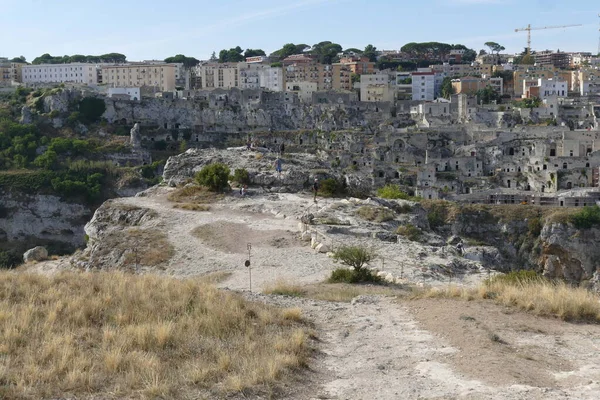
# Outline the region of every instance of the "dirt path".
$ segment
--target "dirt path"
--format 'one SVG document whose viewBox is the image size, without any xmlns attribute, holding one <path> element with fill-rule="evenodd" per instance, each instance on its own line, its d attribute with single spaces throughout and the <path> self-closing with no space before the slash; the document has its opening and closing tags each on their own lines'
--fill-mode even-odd
<svg viewBox="0 0 600 400">
<path fill-rule="evenodd" d="M 576 325 L 515 312 L 489 303 L 434 300 L 400 301 L 394 298 L 373 296 L 358 297 L 351 303 L 335 303 L 279 296 L 267 296 L 259 293 L 264 286 L 282 279 L 301 285 L 322 282 L 335 265 L 326 255 L 317 253 L 298 239 L 298 215 L 314 206 L 310 198 L 297 195 L 273 195 L 258 199 L 241 199 L 212 206 L 208 213 L 174 209 L 164 192 L 152 196 L 120 199 L 122 203 L 154 209 L 159 214 L 154 226 L 162 226 L 176 252 L 162 273 L 178 277 L 196 276 L 218 271 L 228 271 L 232 275 L 219 285 L 224 288 L 240 291 L 248 298 L 284 307 L 300 307 L 307 319 L 313 322 L 319 339 L 318 355 L 303 384 L 291 388 L 285 397 L 293 400 L 324 399 L 509 399 L 600 399 L 600 326 Z M 248 292 L 249 274 L 243 264 L 247 257 L 247 243 L 251 243 L 253 293 Z M 60 268 L 60 260 L 38 266 L 40 272 L 50 272 Z"/>
</svg>

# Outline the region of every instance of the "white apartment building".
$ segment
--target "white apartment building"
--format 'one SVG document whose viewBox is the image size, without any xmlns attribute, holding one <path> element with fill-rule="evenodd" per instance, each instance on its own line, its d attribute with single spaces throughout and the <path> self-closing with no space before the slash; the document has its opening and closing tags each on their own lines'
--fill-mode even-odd
<svg viewBox="0 0 600 400">
<path fill-rule="evenodd" d="M 128 87 L 112 88 L 113 87 L 107 89 L 107 94 L 109 98 L 122 98 L 136 101 L 141 99 L 141 91 L 139 87 Z"/>
<path fill-rule="evenodd" d="M 568 93 L 568 85 L 567 81 L 563 80 L 558 80 L 553 78 L 547 79 L 542 78 L 538 79 L 539 93 L 539 97 L 542 99 L 554 96 L 561 97 L 567 97 Z"/>
<path fill-rule="evenodd" d="M 281 68 L 272 67 L 268 65 L 257 63 L 239 63 L 239 87 L 242 89 L 265 89 L 277 92 L 280 92 L 284 90 L 283 81 L 283 69 Z"/>
<path fill-rule="evenodd" d="M 286 82 L 286 92 L 296 93 L 302 102 L 312 102 L 312 94 L 318 90 L 318 84 L 315 82 L 305 81 L 300 82 Z"/>
<path fill-rule="evenodd" d="M 23 83 L 67 83 L 94 84 L 98 84 L 99 66 L 94 64 L 84 63 L 72 63 L 68 64 L 52 64 L 24 65 L 22 68 L 22 77 Z"/>
<path fill-rule="evenodd" d="M 438 96 L 441 89 L 441 85 L 444 77 L 440 74 L 437 74 L 429 69 L 424 68 L 412 73 L 412 100 L 421 101 L 432 101 Z"/>
<path fill-rule="evenodd" d="M 102 71 L 102 82 L 110 87 L 140 87 L 145 86 L 157 88 L 162 91 L 174 91 L 176 86 L 176 64 L 125 64 L 123 65 L 113 65 L 103 66 Z"/>
</svg>

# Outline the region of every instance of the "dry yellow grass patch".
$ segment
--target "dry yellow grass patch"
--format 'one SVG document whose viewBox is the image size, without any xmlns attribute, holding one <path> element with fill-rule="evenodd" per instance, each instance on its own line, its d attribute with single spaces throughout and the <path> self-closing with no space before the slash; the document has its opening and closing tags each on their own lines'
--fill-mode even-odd
<svg viewBox="0 0 600 400">
<path fill-rule="evenodd" d="M 65 272 L 51 277 L 33 274 L 20 274 L 4 272 L 0 274 L 0 398 L 48 398 L 82 396 L 92 396 L 96 398 L 188 398 L 192 392 L 201 397 L 219 398 L 232 391 L 271 389 L 279 380 L 290 376 L 292 370 L 306 365 L 308 353 L 308 334 L 298 310 L 280 310 L 244 300 L 238 295 L 219 291 L 196 280 L 178 280 L 148 275 L 137 276 L 116 272 L 84 273 Z"/>
<path fill-rule="evenodd" d="M 600 322 L 600 297 L 585 289 L 572 287 L 567 284 L 540 280 L 514 283 L 493 280 L 474 288 L 469 288 L 453 286 L 442 288 L 434 288 L 415 292 L 413 296 L 419 298 L 461 298 L 466 300 L 491 299 L 496 302 L 508 306 L 512 306 L 542 316 L 555 316 L 567 321 L 585 321 Z"/>
<path fill-rule="evenodd" d="M 354 298 L 361 295 L 377 295 L 394 296 L 406 294 L 399 287 L 370 285 L 334 284 L 319 284 L 302 286 L 288 282 L 284 280 L 279 280 L 274 283 L 265 287 L 263 293 L 267 294 L 284 295 L 295 297 L 303 297 L 326 301 L 337 302 L 349 302 Z"/>
<path fill-rule="evenodd" d="M 125 236 L 115 245 L 126 250 L 131 250 L 127 255 L 125 259 L 125 265 L 136 266 L 134 265 L 157 266 L 170 260 L 174 253 L 174 248 L 164 233 L 154 229 L 143 229 L 133 228 L 125 231 Z"/>
<path fill-rule="evenodd" d="M 210 210 L 210 206 L 205 205 L 201 204 L 188 203 L 185 203 L 181 204 L 177 204 L 173 205 L 173 208 L 182 209 L 192 211 L 208 211 Z"/>
<path fill-rule="evenodd" d="M 202 186 L 186 186 L 178 188 L 169 194 L 167 198 L 170 201 L 178 203 L 187 203 L 206 204 L 218 202 L 224 198 L 224 194 L 213 192 Z"/>
</svg>

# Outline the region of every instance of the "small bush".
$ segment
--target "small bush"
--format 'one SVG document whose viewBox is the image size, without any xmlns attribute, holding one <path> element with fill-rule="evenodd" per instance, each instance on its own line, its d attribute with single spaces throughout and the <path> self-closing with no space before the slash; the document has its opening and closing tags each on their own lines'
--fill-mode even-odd
<svg viewBox="0 0 600 400">
<path fill-rule="evenodd" d="M 182 209 L 190 211 L 208 211 L 210 210 L 210 206 L 205 205 L 201 204 L 188 203 L 185 203 L 181 204 L 177 204 L 173 205 L 173 208 Z"/>
<path fill-rule="evenodd" d="M 543 227 L 543 223 L 539 217 L 533 217 L 535 218 L 530 218 L 528 222 L 528 233 L 532 236 L 536 237 L 540 235 L 541 232 Z"/>
<path fill-rule="evenodd" d="M 345 193 L 344 187 L 335 179 L 331 178 L 327 178 L 319 182 L 319 194 L 323 197 L 330 197 L 343 196 Z"/>
<path fill-rule="evenodd" d="M 0 268 L 13 268 L 17 266 L 23 262 L 21 261 L 23 261 L 21 257 L 15 253 L 11 251 L 0 251 Z"/>
<path fill-rule="evenodd" d="M 338 249 L 333 255 L 334 259 L 341 261 L 344 264 L 352 267 L 356 270 L 361 270 L 365 264 L 369 263 L 374 257 L 373 251 L 361 246 L 345 246 Z"/>
<path fill-rule="evenodd" d="M 377 207 L 363 206 L 357 210 L 357 215 L 366 220 L 371 221 L 377 222 L 379 223 L 389 221 L 394 219 L 394 213 L 390 210 L 386 208 L 382 207 Z"/>
<path fill-rule="evenodd" d="M 386 199 L 398 199 L 407 200 L 411 197 L 406 193 L 400 190 L 400 188 L 396 185 L 387 185 L 377 190 L 377 192 L 379 197 Z"/>
<path fill-rule="evenodd" d="M 539 275 L 534 271 L 530 270 L 522 270 L 518 271 L 512 271 L 506 274 L 496 276 L 484 282 L 489 285 L 499 283 L 512 285 L 517 286 L 521 286 L 525 284 L 529 284 L 539 282 L 543 282 L 547 280 L 544 277 Z"/>
<path fill-rule="evenodd" d="M 300 286 L 282 280 L 278 280 L 275 284 L 267 286 L 263 291 L 263 293 L 268 294 L 281 295 L 293 297 L 304 297 L 306 294 L 306 290 Z"/>
<path fill-rule="evenodd" d="M 333 271 L 327 282 L 330 283 L 348 283 L 352 284 L 363 283 L 381 283 L 383 279 L 373 274 L 369 269 L 362 268 L 358 270 L 354 269 L 349 269 L 341 268 Z"/>
<path fill-rule="evenodd" d="M 231 181 L 236 182 L 242 185 L 244 184 L 248 184 L 250 183 L 250 179 L 248 171 L 246 169 L 242 168 L 243 169 L 235 169 L 234 173 L 230 178 Z"/>
<path fill-rule="evenodd" d="M 571 221 L 576 228 L 581 229 L 588 229 L 600 224 L 600 207 L 596 205 L 595 206 L 589 207 L 590 206 L 585 207 L 580 211 L 576 213 L 571 216 Z"/>
<path fill-rule="evenodd" d="M 196 179 L 199 184 L 208 187 L 211 191 L 221 192 L 228 188 L 228 181 L 230 172 L 229 168 L 225 165 L 220 163 L 216 163 L 207 165 L 200 170 L 196 175 Z"/>
<path fill-rule="evenodd" d="M 411 224 L 406 224 L 408 225 L 398 227 L 396 234 L 403 236 L 412 241 L 420 241 L 422 235 L 422 231 L 418 228 Z"/>
</svg>

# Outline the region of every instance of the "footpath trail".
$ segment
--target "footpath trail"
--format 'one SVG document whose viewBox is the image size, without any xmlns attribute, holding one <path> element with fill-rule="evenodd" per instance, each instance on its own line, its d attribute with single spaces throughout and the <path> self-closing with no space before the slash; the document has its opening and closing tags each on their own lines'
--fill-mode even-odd
<svg viewBox="0 0 600 400">
<path fill-rule="evenodd" d="M 284 398 L 295 400 L 331 399 L 367 400 L 408 399 L 545 399 L 599 399 L 600 393 L 600 327 L 595 325 L 576 325 L 502 309 L 490 303 L 400 300 L 392 297 L 359 296 L 350 303 L 338 303 L 260 294 L 264 287 L 280 279 L 302 285 L 322 282 L 335 265 L 326 255 L 317 253 L 298 239 L 298 216 L 312 207 L 312 197 L 297 195 L 278 195 L 244 199 L 212 205 L 209 212 L 198 212 L 175 209 L 163 191 L 150 196 L 119 199 L 122 203 L 156 210 L 158 217 L 153 226 L 164 231 L 175 248 L 175 254 L 161 273 L 176 277 L 189 277 L 224 271 L 231 275 L 218 286 L 238 291 L 250 299 L 284 307 L 299 307 L 308 321 L 313 324 L 318 337 L 317 355 L 308 372 L 298 385 L 290 388 Z M 249 273 L 243 264 L 247 257 L 247 243 L 252 243 L 253 291 L 249 293 Z M 47 272 L 59 267 L 55 262 L 47 267 Z M 489 339 L 497 332 L 502 342 Z"/>
</svg>

